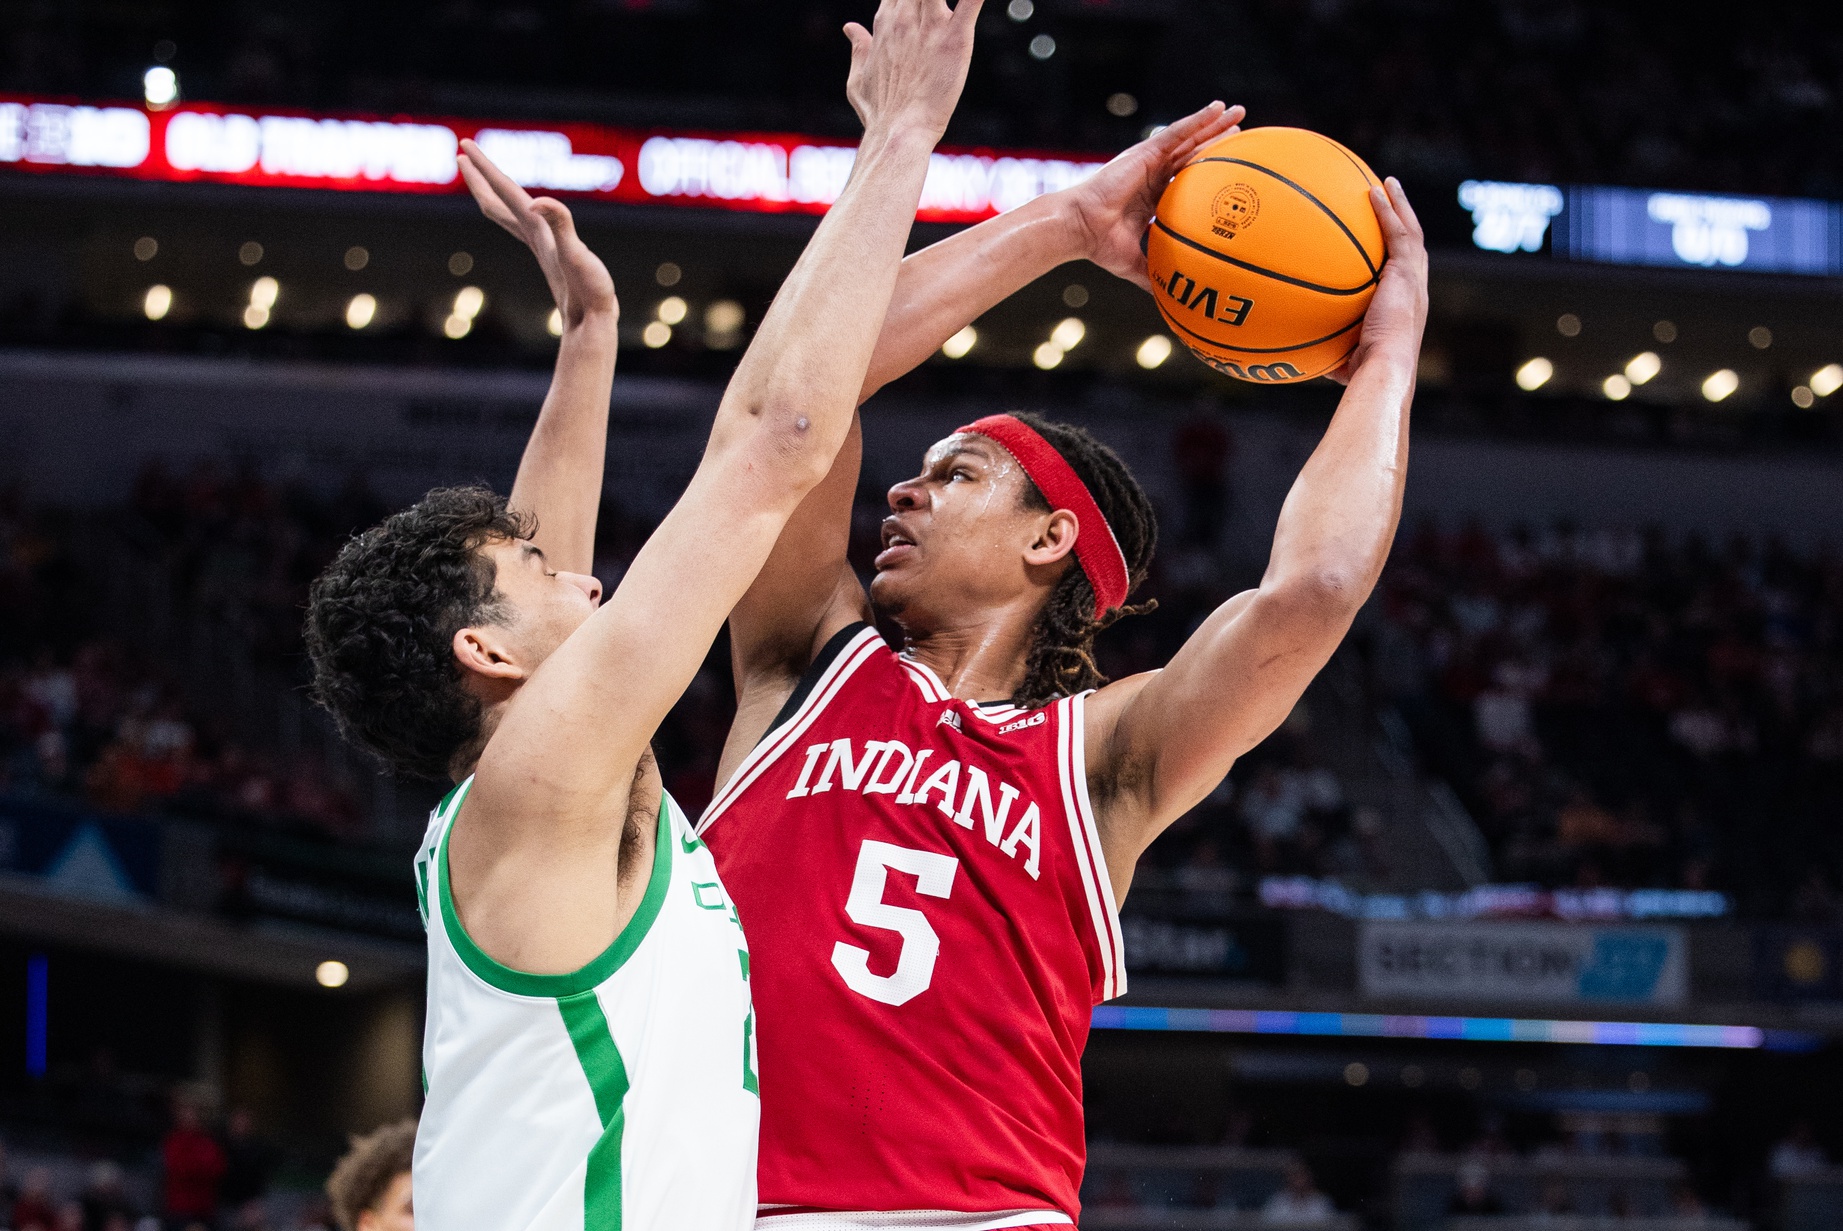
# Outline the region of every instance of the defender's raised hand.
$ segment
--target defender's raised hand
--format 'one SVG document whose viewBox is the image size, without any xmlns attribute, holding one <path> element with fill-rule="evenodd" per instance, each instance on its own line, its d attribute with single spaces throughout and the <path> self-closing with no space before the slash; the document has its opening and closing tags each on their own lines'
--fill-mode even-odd
<svg viewBox="0 0 1843 1231">
<path fill-rule="evenodd" d="M 1170 125 L 1119 154 L 1088 179 L 1067 190 L 1090 247 L 1083 255 L 1109 272 L 1149 290 L 1142 240 L 1166 185 L 1203 146 L 1237 130 L 1246 109 L 1217 101 Z"/>
<path fill-rule="evenodd" d="M 612 279 L 602 261 L 580 240 L 567 207 L 551 197 L 534 198 L 486 157 L 473 140 L 463 138 L 458 163 L 464 180 L 484 214 L 526 244 L 537 258 L 560 314 L 565 332 L 596 320 L 611 329 L 618 319 L 618 304 Z"/>
<path fill-rule="evenodd" d="M 951 10 L 944 0 L 882 0 L 869 31 L 854 21 L 843 28 L 853 47 L 846 94 L 869 134 L 886 135 L 912 126 L 933 143 L 943 134 L 965 83 L 974 39 L 974 28 L 984 0 L 961 0 Z"/>
</svg>

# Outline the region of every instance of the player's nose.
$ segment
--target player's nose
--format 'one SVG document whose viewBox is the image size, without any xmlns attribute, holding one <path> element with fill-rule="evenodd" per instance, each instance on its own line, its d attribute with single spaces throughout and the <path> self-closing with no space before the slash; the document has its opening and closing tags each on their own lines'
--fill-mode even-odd
<svg viewBox="0 0 1843 1231">
<path fill-rule="evenodd" d="M 923 491 L 920 479 L 910 479 L 893 485 L 889 490 L 887 498 L 891 511 L 900 512 L 912 510 L 920 507 L 923 501 Z"/>
<path fill-rule="evenodd" d="M 602 586 L 598 579 L 591 575 L 578 573 L 560 572 L 558 576 L 581 590 L 589 599 L 592 605 L 598 605 L 602 597 Z"/>
</svg>

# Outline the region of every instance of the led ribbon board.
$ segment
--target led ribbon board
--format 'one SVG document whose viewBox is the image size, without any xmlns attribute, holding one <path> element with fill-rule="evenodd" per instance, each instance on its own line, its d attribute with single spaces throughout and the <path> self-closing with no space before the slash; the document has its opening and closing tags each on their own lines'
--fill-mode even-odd
<svg viewBox="0 0 1843 1231">
<path fill-rule="evenodd" d="M 1493 1042 L 1528 1042 L 1738 1049 L 1799 1045 L 1803 1036 L 1774 1039 L 1758 1027 L 1668 1023 L 1587 1021 L 1201 1009 L 1102 1005 L 1094 1008 L 1092 1026 L 1099 1029 L 1255 1034 L 1329 1037 L 1398 1038 Z"/>
<path fill-rule="evenodd" d="M 0 96 L 0 166 L 31 172 L 88 174 L 149 180 L 391 193 L 464 193 L 456 159 L 459 139 L 470 138 L 525 188 L 632 204 L 710 207 L 753 212 L 822 214 L 842 191 L 856 154 L 855 144 L 793 134 L 665 132 L 586 124 L 492 123 L 451 118 L 335 116 L 188 102 L 165 110 L 123 105 L 82 105 L 18 96 Z M 942 148 L 932 156 L 917 216 L 922 222 L 975 223 L 1077 182 L 1101 167 L 1099 160 L 1036 153 Z"/>
<path fill-rule="evenodd" d="M 1686 193 L 1599 186 L 1569 186 L 1467 180 L 1458 187 L 1457 202 L 1471 216 L 1473 245 L 1481 250 L 1508 253 L 1548 251 L 1560 258 L 1597 263 L 1675 268 L 1736 269 L 1762 273 L 1843 276 L 1843 205 L 1824 200 Z"/>
</svg>

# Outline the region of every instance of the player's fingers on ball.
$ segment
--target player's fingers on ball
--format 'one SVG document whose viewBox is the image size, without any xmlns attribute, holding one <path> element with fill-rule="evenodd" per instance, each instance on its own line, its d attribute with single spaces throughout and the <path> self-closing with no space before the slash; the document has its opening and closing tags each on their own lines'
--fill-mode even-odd
<svg viewBox="0 0 1843 1231">
<path fill-rule="evenodd" d="M 1399 180 L 1391 176 L 1387 181 L 1391 203 L 1409 231 L 1417 240 L 1423 238 L 1423 231 L 1417 215 Z"/>
</svg>

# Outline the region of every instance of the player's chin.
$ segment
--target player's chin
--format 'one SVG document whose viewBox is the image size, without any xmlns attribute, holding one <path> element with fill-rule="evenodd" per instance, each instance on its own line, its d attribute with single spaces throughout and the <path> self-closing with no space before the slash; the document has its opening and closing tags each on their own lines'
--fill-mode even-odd
<svg viewBox="0 0 1843 1231">
<path fill-rule="evenodd" d="M 908 605 L 908 593 L 910 589 L 897 568 L 882 568 L 874 574 L 867 588 L 872 605 L 878 614 L 893 617 L 899 615 Z"/>
</svg>

